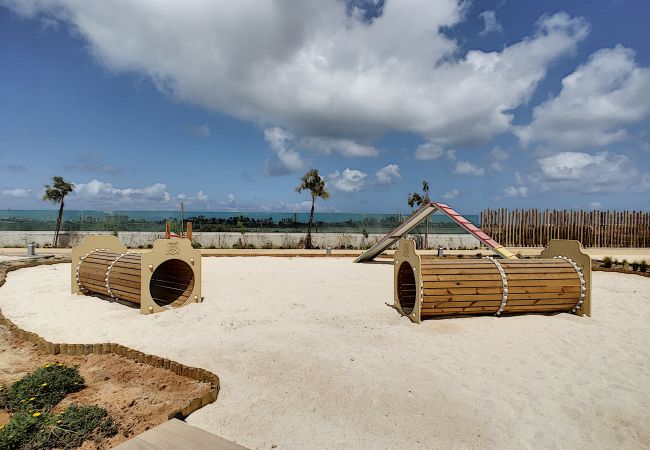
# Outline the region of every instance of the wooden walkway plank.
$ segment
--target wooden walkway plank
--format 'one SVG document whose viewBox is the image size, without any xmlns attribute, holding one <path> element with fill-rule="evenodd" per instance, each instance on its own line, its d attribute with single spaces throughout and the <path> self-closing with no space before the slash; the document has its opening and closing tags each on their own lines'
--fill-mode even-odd
<svg viewBox="0 0 650 450">
<path fill-rule="evenodd" d="M 195 450 L 247 450 L 246 448 L 237 444 L 198 428 L 189 425 L 184 422 L 177 419 L 172 419 L 139 435 L 113 448 L 115 450 L 186 450 L 190 449 Z"/>
</svg>

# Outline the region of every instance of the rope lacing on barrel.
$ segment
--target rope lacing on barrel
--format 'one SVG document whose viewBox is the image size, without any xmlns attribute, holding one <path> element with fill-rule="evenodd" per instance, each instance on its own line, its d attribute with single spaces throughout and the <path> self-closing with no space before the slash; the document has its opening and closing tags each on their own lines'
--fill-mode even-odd
<svg viewBox="0 0 650 450">
<path fill-rule="evenodd" d="M 80 271 L 81 263 L 89 256 L 93 253 L 102 250 L 102 251 L 105 249 L 96 249 L 87 253 L 79 258 L 80 260 L 81 261 L 77 262 L 77 266 L 75 274 L 76 276 L 76 280 L 78 287 L 82 293 L 88 290 L 82 286 L 80 279 Z"/>
<path fill-rule="evenodd" d="M 499 262 L 495 258 L 488 256 L 484 257 L 484 258 L 491 261 L 497 268 L 500 274 L 502 281 L 502 297 L 501 302 L 498 309 L 495 314 L 498 318 L 503 311 L 506 305 L 507 301 L 508 291 L 508 287 L 507 278 L 504 270 Z"/>
<path fill-rule="evenodd" d="M 123 253 L 117 256 L 113 262 L 108 266 L 105 279 L 107 291 L 110 296 L 115 299 L 118 297 L 114 295 L 110 287 L 110 274 L 111 270 L 113 267 L 121 258 L 130 253 L 126 252 L 128 253 Z"/>
<path fill-rule="evenodd" d="M 562 259 L 566 261 L 572 265 L 578 275 L 580 282 L 580 295 L 578 300 L 575 306 L 571 310 L 572 314 L 576 312 L 582 308 L 586 294 L 586 282 L 581 268 L 576 262 L 569 258 L 564 256 L 554 256 L 553 259 Z"/>
</svg>

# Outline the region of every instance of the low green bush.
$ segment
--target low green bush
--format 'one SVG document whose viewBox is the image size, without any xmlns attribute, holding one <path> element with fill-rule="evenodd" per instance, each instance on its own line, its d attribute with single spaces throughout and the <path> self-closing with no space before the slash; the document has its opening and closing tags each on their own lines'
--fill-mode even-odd
<svg viewBox="0 0 650 450">
<path fill-rule="evenodd" d="M 55 364 L 47 364 L 12 384 L 4 397 L 4 407 L 13 412 L 24 411 L 28 412 L 47 411 L 57 404 L 70 393 L 77 392 L 85 387 L 85 382 L 76 368 L 70 367 L 59 363 Z"/>
<path fill-rule="evenodd" d="M 191 244 L 194 249 L 198 249 L 202 248 L 201 244 L 198 242 L 194 241 L 193 240 Z"/>
<path fill-rule="evenodd" d="M 634 271 L 638 271 L 639 267 L 639 263 L 637 262 L 633 262 L 631 265 L 632 270 Z"/>
<path fill-rule="evenodd" d="M 607 268 L 611 268 L 612 266 L 612 261 L 611 257 L 605 257 L 602 262 L 602 267 Z"/>
<path fill-rule="evenodd" d="M 84 441 L 98 439 L 115 435 L 117 430 L 112 420 L 104 409 L 96 406 L 79 406 L 72 404 L 61 413 L 55 414 L 50 412 L 46 413 L 21 411 L 15 414 L 7 425 L 0 430 L 0 448 L 13 450 L 14 449 L 72 449 L 80 447 Z"/>
<path fill-rule="evenodd" d="M 9 423 L 0 430 L 0 448 L 10 450 L 19 449 L 34 448 L 29 446 L 31 440 L 35 437 L 43 423 L 43 419 L 41 414 L 34 414 L 23 411 L 13 415 Z"/>
<path fill-rule="evenodd" d="M 644 273 L 647 272 L 648 266 L 648 265 L 645 260 L 642 260 L 640 264 L 639 265 L 639 270 Z"/>
</svg>

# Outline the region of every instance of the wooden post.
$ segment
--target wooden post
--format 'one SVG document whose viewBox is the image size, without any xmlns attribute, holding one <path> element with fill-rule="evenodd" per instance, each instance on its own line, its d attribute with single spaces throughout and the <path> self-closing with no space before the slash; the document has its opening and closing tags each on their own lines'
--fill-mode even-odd
<svg viewBox="0 0 650 450">
<path fill-rule="evenodd" d="M 186 234 L 187 240 L 188 238 L 191 242 L 192 240 L 192 222 L 188 221 L 186 224 L 187 229 Z"/>
<path fill-rule="evenodd" d="M 166 239 L 170 239 L 171 231 L 170 226 L 170 222 L 168 221 L 166 221 L 165 226 L 165 237 Z"/>
</svg>

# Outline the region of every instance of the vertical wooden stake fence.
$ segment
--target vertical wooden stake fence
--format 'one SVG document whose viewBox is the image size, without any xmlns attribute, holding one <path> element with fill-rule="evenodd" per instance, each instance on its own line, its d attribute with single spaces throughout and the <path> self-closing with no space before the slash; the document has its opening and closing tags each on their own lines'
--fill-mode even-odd
<svg viewBox="0 0 650 450">
<path fill-rule="evenodd" d="M 589 211 L 524 209 L 511 210 L 503 209 L 486 209 L 480 213 L 480 225 L 482 230 L 506 247 L 533 247 L 546 246 L 551 239 L 577 239 L 586 247 L 650 247 L 650 212 L 636 211 Z"/>
</svg>

